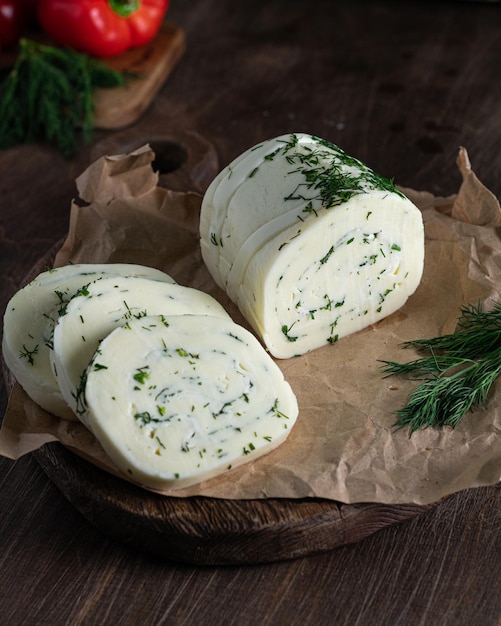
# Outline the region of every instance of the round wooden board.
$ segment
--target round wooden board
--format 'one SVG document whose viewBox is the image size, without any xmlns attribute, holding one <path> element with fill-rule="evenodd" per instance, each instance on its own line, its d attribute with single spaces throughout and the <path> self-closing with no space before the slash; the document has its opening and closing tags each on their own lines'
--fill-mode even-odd
<svg viewBox="0 0 501 626">
<path fill-rule="evenodd" d="M 200 497 L 182 498 L 167 497 L 151 493 L 113 476 L 83 460 L 58 443 L 46 445 L 33 454 L 45 473 L 84 517 L 107 535 L 128 545 L 170 561 L 204 565 L 233 564 L 253 564 L 298 558 L 327 551 L 343 545 L 356 542 L 383 528 L 419 515 L 431 507 L 412 505 L 391 506 L 373 503 L 348 505 L 320 499 L 290 500 L 280 499 L 246 500 L 224 500 Z"/>
<path fill-rule="evenodd" d="M 355 543 L 379 530 L 422 514 L 436 505 L 388 505 L 376 503 L 347 504 L 321 499 L 295 499 L 226 500 L 202 497 L 178 498 L 154 494 L 106 472 L 83 459 L 59 443 L 50 443 L 32 453 L 45 473 L 61 492 L 88 521 L 107 535 L 130 546 L 167 560 L 200 565 L 235 564 L 254 564 L 292 559 L 328 551 L 346 544 Z M 203 180 L 193 180 L 193 171 L 204 172 L 205 177 L 215 176 L 218 164 L 212 147 L 195 134 L 181 137 L 177 135 L 173 137 L 151 137 L 166 161 L 180 161 L 166 168 L 170 188 L 203 188 Z M 25 279 L 25 283 L 51 265 L 62 242 L 60 242 L 34 266 Z M 109 154 L 121 152 L 121 148 L 138 146 L 122 145 L 126 138 L 118 137 L 99 145 L 99 152 Z M 8 388 L 12 388 L 14 381 L 4 365 L 4 372 Z M 186 154 L 180 159 L 179 146 L 183 151 L 187 145 Z"/>
</svg>

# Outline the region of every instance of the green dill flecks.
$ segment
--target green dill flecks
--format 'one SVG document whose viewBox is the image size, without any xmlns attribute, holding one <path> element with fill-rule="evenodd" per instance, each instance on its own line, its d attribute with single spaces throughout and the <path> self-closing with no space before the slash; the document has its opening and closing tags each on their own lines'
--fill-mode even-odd
<svg viewBox="0 0 501 626">
<path fill-rule="evenodd" d="M 125 308 L 125 312 L 122 317 L 126 320 L 136 319 L 140 319 L 147 316 L 148 314 L 146 310 L 140 311 L 136 313 L 133 313 L 127 302 L 124 299 L 123 303 Z"/>
<path fill-rule="evenodd" d="M 391 250 L 394 251 L 401 251 L 401 247 L 400 246 L 396 244 L 392 244 L 391 246 Z"/>
<path fill-rule="evenodd" d="M 141 427 L 150 424 L 162 423 L 169 420 L 162 419 L 152 416 L 149 411 L 138 411 L 133 415 L 134 419 L 138 422 Z"/>
<path fill-rule="evenodd" d="M 259 168 L 258 166 L 256 167 L 250 172 L 248 177 L 250 178 L 254 177 L 257 172 Z"/>
<path fill-rule="evenodd" d="M 73 297 L 88 297 L 90 292 L 89 291 L 89 287 L 90 283 L 88 283 L 77 290 L 77 291 Z"/>
<path fill-rule="evenodd" d="M 239 342 L 244 343 L 244 340 L 242 338 L 237 335 L 233 333 L 229 332 L 228 335 L 232 338 Z"/>
<path fill-rule="evenodd" d="M 334 303 L 333 299 L 330 298 L 328 294 L 324 294 L 323 298 L 325 302 L 325 305 L 320 308 L 320 310 L 325 310 L 329 311 L 332 310 L 332 304 Z"/>
<path fill-rule="evenodd" d="M 270 153 L 266 155 L 265 154 L 264 160 L 270 161 L 274 159 L 275 157 L 281 150 L 282 149 L 278 148 L 277 149 Z"/>
<path fill-rule="evenodd" d="M 76 414 L 81 415 L 85 413 L 87 405 L 86 400 L 85 392 L 87 381 L 87 369 L 83 371 L 83 372 L 80 378 L 79 383 L 74 393 L 72 394 L 75 400 L 76 406 Z"/>
<path fill-rule="evenodd" d="M 106 365 L 98 363 L 94 363 L 93 366 L 93 370 L 96 371 L 106 370 L 109 368 Z"/>
<path fill-rule="evenodd" d="M 273 405 L 272 406 L 268 411 L 268 413 L 272 413 L 275 417 L 289 419 L 287 415 L 280 411 L 278 407 L 279 403 L 279 399 L 277 398 L 276 398 Z"/>
<path fill-rule="evenodd" d="M 60 318 L 65 315 L 67 311 L 67 308 L 71 299 L 67 293 L 59 290 L 54 290 L 54 294 L 58 297 L 58 306 L 57 313 Z M 73 297 L 77 297 L 79 295 L 85 295 L 85 290 L 86 292 L 88 286 L 84 286 L 86 287 L 82 288 L 83 292 L 80 294 L 80 290 L 75 293 Z M 87 293 L 88 296 L 88 290 Z"/>
<path fill-rule="evenodd" d="M 32 349 L 31 350 L 27 348 L 25 344 L 23 344 L 22 348 L 24 349 L 18 353 L 21 359 L 26 359 L 27 361 L 30 365 L 34 365 L 34 357 L 38 352 L 39 348 L 38 344 Z"/>
<path fill-rule="evenodd" d="M 297 341 L 298 337 L 290 335 L 291 330 L 294 325 L 294 322 L 291 326 L 283 325 L 282 324 L 281 331 L 289 342 L 293 342 Z"/>
<path fill-rule="evenodd" d="M 333 253 L 334 251 L 334 246 L 332 245 L 329 250 L 319 261 L 321 265 L 325 264 L 329 259 Z"/>
<path fill-rule="evenodd" d="M 148 371 L 147 372 L 148 366 L 144 366 L 146 367 L 138 368 L 137 370 L 133 377 L 134 380 L 141 384 L 145 384 L 146 380 L 148 379 L 150 375 Z"/>
<path fill-rule="evenodd" d="M 285 142 L 282 151 L 288 164 L 297 166 L 288 173 L 300 173 L 304 180 L 290 194 L 286 196 L 284 200 L 320 200 L 323 206 L 329 208 L 344 203 L 355 195 L 371 190 L 389 191 L 403 196 L 391 180 L 377 174 L 356 158 L 350 156 L 337 146 L 328 141 L 315 137 L 311 138 L 319 146 L 314 149 L 298 148 L 298 139 L 297 135 L 291 135 L 289 141 Z M 311 192 L 315 194 L 312 198 Z"/>
<path fill-rule="evenodd" d="M 310 214 L 314 214 L 316 218 L 319 215 L 313 205 L 313 203 L 311 200 L 302 210 L 303 213 Z"/>
<path fill-rule="evenodd" d="M 177 348 L 176 351 L 179 356 L 184 357 L 188 357 L 194 359 L 199 359 L 199 356 L 200 355 L 191 353 L 182 348 Z"/>
<path fill-rule="evenodd" d="M 218 412 L 212 412 L 212 417 L 216 420 L 220 414 L 226 413 L 226 409 L 233 404 L 234 400 L 233 400 L 223 403 Z"/>
<path fill-rule="evenodd" d="M 217 239 L 216 233 L 212 232 L 211 231 L 210 239 L 211 243 L 216 246 L 218 246 L 219 245 Z"/>
<path fill-rule="evenodd" d="M 253 443 L 251 441 L 247 446 L 243 446 L 243 455 L 245 455 L 245 456 L 249 454 L 256 449 Z"/>
<path fill-rule="evenodd" d="M 168 327 L 170 326 L 168 322 L 163 314 L 159 315 L 160 320 L 163 326 Z"/>
</svg>

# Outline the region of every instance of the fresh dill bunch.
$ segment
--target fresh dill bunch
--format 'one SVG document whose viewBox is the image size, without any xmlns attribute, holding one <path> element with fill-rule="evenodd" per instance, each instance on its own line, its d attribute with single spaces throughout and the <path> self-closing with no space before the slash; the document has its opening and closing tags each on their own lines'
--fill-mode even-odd
<svg viewBox="0 0 501 626">
<path fill-rule="evenodd" d="M 441 428 L 445 426 L 455 428 L 467 412 L 486 406 L 490 390 L 501 372 L 501 303 L 495 303 L 490 311 L 483 310 L 482 305 L 463 307 L 458 321 L 457 330 L 450 334 L 429 339 L 419 339 L 403 343 L 404 348 L 413 347 L 427 355 L 406 363 L 391 361 L 381 361 L 384 365 L 383 370 L 387 375 L 402 375 L 414 380 L 423 381 L 410 393 L 406 406 L 394 412 L 397 416 L 394 426 L 398 428 L 408 427 L 410 435 L 417 430 L 429 427 Z"/>
<path fill-rule="evenodd" d="M 72 156 L 77 146 L 79 131 L 87 143 L 90 139 L 93 128 L 93 95 L 96 88 L 122 86 L 126 83 L 124 74 L 111 69 L 97 60 L 68 48 L 59 48 L 43 44 L 27 39 L 21 39 L 17 59 L 12 69 L 4 78 L 0 86 L 0 148 L 8 148 L 18 144 L 41 141 L 53 144 L 67 157 Z"/>
</svg>

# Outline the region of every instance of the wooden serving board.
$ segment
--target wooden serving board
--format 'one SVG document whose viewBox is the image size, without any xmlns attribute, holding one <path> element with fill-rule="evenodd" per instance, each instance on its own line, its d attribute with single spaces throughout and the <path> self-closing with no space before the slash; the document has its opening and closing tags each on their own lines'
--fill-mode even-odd
<svg viewBox="0 0 501 626">
<path fill-rule="evenodd" d="M 81 459 L 58 443 L 46 445 L 33 454 L 46 474 L 74 506 L 88 521 L 107 535 L 130 546 L 170 561 L 203 565 L 238 564 L 254 564 L 299 558 L 331 550 L 341 546 L 357 542 L 383 528 L 422 514 L 432 506 L 405 505 L 391 506 L 374 503 L 348 505 L 337 502 L 318 499 L 302 499 L 224 500 L 200 497 L 176 498 L 153 494 L 109 474 Z"/>
<path fill-rule="evenodd" d="M 96 90 L 94 94 L 94 113 L 93 124 L 94 128 L 111 130 L 126 127 L 138 120 L 150 105 L 153 99 L 184 53 L 186 45 L 184 30 L 170 22 L 164 22 L 156 37 L 149 43 L 143 46 L 131 49 L 122 54 L 101 60 L 112 69 L 127 73 L 128 77 L 125 87 L 105 88 Z M 0 70 L 7 72 L 14 65 L 18 52 L 11 50 L 0 55 Z M 45 35 L 35 32 L 29 38 L 45 43 L 52 44 Z"/>
<path fill-rule="evenodd" d="M 254 564 L 299 558 L 331 550 L 344 545 L 355 543 L 386 527 L 415 517 L 434 507 L 437 503 L 424 506 L 415 504 L 389 505 L 374 503 L 349 504 L 316 498 L 300 499 L 284 499 L 228 500 L 204 497 L 180 498 L 160 495 L 144 490 L 93 465 L 59 443 L 49 443 L 32 453 L 48 477 L 83 516 L 106 535 L 137 549 L 170 561 L 201 565 Z M 26 278 L 23 285 L 52 264 L 60 243 L 37 263 Z M 3 363 L 7 388 L 11 390 L 15 382 Z"/>
<path fill-rule="evenodd" d="M 94 128 L 113 129 L 122 128 L 135 122 L 148 108 L 156 94 L 172 71 L 184 52 L 185 48 L 185 38 L 183 30 L 171 22 L 165 22 L 154 40 L 145 46 L 131 49 L 122 54 L 103 61 L 112 69 L 130 74 L 125 87 L 121 88 L 99 89 L 94 93 Z"/>
</svg>

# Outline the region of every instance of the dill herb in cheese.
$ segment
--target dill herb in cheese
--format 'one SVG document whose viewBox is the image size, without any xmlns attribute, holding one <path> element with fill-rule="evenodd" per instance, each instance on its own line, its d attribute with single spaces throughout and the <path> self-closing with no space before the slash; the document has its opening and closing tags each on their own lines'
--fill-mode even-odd
<svg viewBox="0 0 501 626">
<path fill-rule="evenodd" d="M 174 282 L 172 278 L 159 270 L 134 264 L 73 264 L 62 267 L 47 270 L 39 274 L 27 285 L 14 294 L 6 308 L 3 326 L 2 351 L 6 363 L 15 378 L 31 399 L 44 409 L 59 417 L 71 420 L 77 419 L 74 412 L 70 409 L 59 388 L 55 369 L 51 366 L 50 357 L 54 346 L 53 335 L 55 326 L 60 316 L 65 315 L 68 304 L 74 296 L 87 296 L 90 284 L 108 276 L 124 276 L 147 277 L 155 281 Z M 83 324 L 85 320 L 81 317 L 79 322 Z"/>
<path fill-rule="evenodd" d="M 150 488 L 175 489 L 194 484 L 220 474 L 269 452 L 286 440 L 298 416 L 297 400 L 281 371 L 253 334 L 225 317 L 184 314 L 164 317 L 154 316 L 134 320 L 114 330 L 100 343 L 99 350 L 86 371 L 83 402 L 85 422 L 118 468 L 139 484 Z M 106 366 L 96 368 L 94 362 Z"/>
<path fill-rule="evenodd" d="M 421 213 L 395 186 L 392 181 L 380 175 L 330 142 L 311 135 L 297 133 L 278 137 L 247 150 L 216 176 L 203 198 L 200 220 L 201 251 L 205 263 L 217 284 L 228 293 L 271 353 L 278 358 L 288 358 L 337 341 L 380 320 L 402 307 L 420 283 L 424 259 L 424 231 Z"/>
<path fill-rule="evenodd" d="M 67 404 L 80 419 L 83 415 L 82 395 L 86 382 L 86 369 L 95 352 L 99 347 L 100 341 L 116 328 L 123 326 L 127 329 L 134 321 L 140 323 L 148 333 L 147 315 L 160 315 L 160 322 L 166 324 L 165 315 L 196 313 L 229 317 L 221 305 L 212 297 L 197 290 L 172 283 L 151 280 L 146 278 L 129 276 L 106 277 L 90 284 L 71 299 L 66 306 L 64 315 L 59 316 L 54 329 L 54 348 L 50 354 L 50 358 L 60 391 Z M 137 387 L 147 383 L 149 371 L 137 369 L 134 380 Z"/>
</svg>

